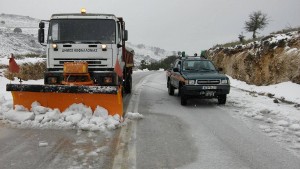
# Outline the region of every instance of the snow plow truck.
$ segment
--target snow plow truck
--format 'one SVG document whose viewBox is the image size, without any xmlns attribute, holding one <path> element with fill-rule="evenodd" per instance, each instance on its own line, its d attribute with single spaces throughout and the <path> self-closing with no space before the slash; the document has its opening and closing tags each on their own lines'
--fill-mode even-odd
<svg viewBox="0 0 300 169">
<path fill-rule="evenodd" d="M 134 51 L 125 46 L 125 42 L 128 38 L 128 32 L 125 28 L 125 23 L 122 17 L 117 17 L 111 14 L 103 14 L 87 13 L 83 8 L 80 13 L 53 14 L 48 22 L 44 20 L 39 23 L 38 40 L 42 45 L 46 46 L 47 61 L 47 69 L 44 75 L 44 85 L 22 84 L 7 84 L 6 89 L 12 93 L 14 105 L 22 105 L 30 110 L 32 102 L 38 101 L 42 106 L 53 108 L 58 108 L 62 112 L 71 105 L 75 103 L 82 103 L 90 107 L 94 110 L 98 105 L 107 109 L 110 115 L 118 114 L 123 116 L 123 100 L 122 98 L 124 93 L 131 93 L 132 83 L 132 74 Z M 45 38 L 45 22 L 49 24 L 47 38 Z"/>
</svg>

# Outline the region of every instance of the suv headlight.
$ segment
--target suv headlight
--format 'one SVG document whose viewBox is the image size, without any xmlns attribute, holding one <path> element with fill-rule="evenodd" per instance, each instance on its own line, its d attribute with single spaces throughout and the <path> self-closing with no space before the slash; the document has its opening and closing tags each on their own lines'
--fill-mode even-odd
<svg viewBox="0 0 300 169">
<path fill-rule="evenodd" d="M 226 80 L 221 80 L 221 84 L 229 84 L 229 80 L 225 79 Z"/>
<path fill-rule="evenodd" d="M 188 80 L 188 85 L 195 85 L 195 80 Z"/>
</svg>

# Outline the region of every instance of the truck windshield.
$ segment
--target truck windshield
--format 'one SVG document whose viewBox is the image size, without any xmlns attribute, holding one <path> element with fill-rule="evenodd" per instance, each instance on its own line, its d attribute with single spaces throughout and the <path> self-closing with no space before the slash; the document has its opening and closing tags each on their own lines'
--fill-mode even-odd
<svg viewBox="0 0 300 169">
<path fill-rule="evenodd" d="M 112 44 L 116 43 L 116 21 L 109 19 L 56 19 L 50 21 L 48 43 L 99 43 Z"/>
<path fill-rule="evenodd" d="M 216 71 L 215 67 L 214 66 L 210 61 L 206 60 L 187 60 L 183 62 L 183 65 L 182 70 L 185 71 Z"/>
</svg>

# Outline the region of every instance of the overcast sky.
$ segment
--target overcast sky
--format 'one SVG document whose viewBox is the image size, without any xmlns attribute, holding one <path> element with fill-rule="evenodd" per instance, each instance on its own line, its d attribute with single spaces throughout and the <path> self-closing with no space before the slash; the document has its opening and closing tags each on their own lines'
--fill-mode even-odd
<svg viewBox="0 0 300 169">
<path fill-rule="evenodd" d="M 89 13 L 109 13 L 124 17 L 129 33 L 129 41 L 135 44 L 142 43 L 146 45 L 155 46 L 171 51 L 185 51 L 189 54 L 197 53 L 204 49 L 208 49 L 214 45 L 238 40 L 238 35 L 243 31 L 246 38 L 250 38 L 252 34 L 244 32 L 244 24 L 251 12 L 260 10 L 268 15 L 271 20 L 270 24 L 258 35 L 266 35 L 274 31 L 289 27 L 296 27 L 300 26 L 300 0 L 0 0 L 0 13 L 24 15 L 40 19 L 49 19 L 52 13 L 79 12 L 82 7 L 86 8 Z"/>
</svg>

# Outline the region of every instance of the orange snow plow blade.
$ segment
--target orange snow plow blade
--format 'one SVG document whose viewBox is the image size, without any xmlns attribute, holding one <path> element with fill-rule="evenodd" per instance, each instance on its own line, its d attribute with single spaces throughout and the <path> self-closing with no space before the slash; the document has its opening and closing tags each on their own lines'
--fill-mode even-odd
<svg viewBox="0 0 300 169">
<path fill-rule="evenodd" d="M 31 108 L 31 104 L 36 101 L 40 103 L 42 106 L 52 108 L 52 109 L 57 108 L 62 112 L 71 105 L 75 103 L 81 103 L 92 108 L 93 112 L 98 105 L 108 110 L 109 114 L 110 115 L 120 114 L 120 118 L 123 114 L 123 102 L 122 97 L 121 88 L 114 86 L 75 86 L 53 85 L 36 85 L 14 84 L 7 84 L 6 90 L 12 92 L 13 100 L 13 105 L 22 105 L 30 110 Z"/>
</svg>

